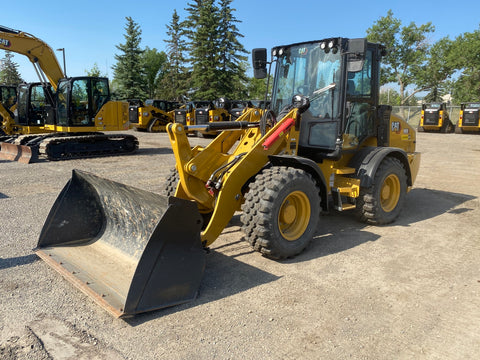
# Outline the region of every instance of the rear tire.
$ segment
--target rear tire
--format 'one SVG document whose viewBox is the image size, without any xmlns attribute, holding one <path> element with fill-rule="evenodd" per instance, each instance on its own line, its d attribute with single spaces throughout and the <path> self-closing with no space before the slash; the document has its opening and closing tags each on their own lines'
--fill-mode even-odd
<svg viewBox="0 0 480 360">
<path fill-rule="evenodd" d="M 375 225 L 387 224 L 393 222 L 399 215 L 403 206 L 407 185 L 407 179 L 405 169 L 399 160 L 391 157 L 386 157 L 381 163 L 376 172 L 372 186 L 368 188 L 361 188 L 360 195 L 357 201 L 357 215 L 361 221 Z"/>
<path fill-rule="evenodd" d="M 255 250 L 272 259 L 282 259 L 294 256 L 303 251 L 311 241 L 315 233 L 320 213 L 320 200 L 319 189 L 310 174 L 302 170 L 288 167 L 277 166 L 262 170 L 249 185 L 249 189 L 245 196 L 245 201 L 242 207 L 243 212 L 241 216 L 242 230 L 245 235 L 245 240 L 249 242 Z"/>
</svg>

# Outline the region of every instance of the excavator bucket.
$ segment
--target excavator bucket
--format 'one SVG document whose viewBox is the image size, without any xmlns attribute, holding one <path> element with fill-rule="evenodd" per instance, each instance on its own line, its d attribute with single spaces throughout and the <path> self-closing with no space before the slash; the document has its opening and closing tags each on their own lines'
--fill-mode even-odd
<svg viewBox="0 0 480 360">
<path fill-rule="evenodd" d="M 18 145 L 10 143 L 2 142 L 1 144 L 0 159 L 8 160 L 12 161 L 16 161 L 27 164 L 34 161 L 39 157 L 33 152 L 31 147 L 23 145 Z"/>
<path fill-rule="evenodd" d="M 195 203 L 174 197 L 167 197 L 124 185 L 74 169 L 72 177 L 60 194 L 53 206 L 42 229 L 35 253 L 82 291 L 116 317 L 125 317 L 190 301 L 195 298 L 203 276 L 205 265 L 205 252 L 200 239 L 202 220 Z"/>
</svg>

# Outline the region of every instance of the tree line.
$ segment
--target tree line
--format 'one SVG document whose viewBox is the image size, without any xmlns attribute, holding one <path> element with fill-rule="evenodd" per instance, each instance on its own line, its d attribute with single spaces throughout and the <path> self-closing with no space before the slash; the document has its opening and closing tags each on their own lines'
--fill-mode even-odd
<svg viewBox="0 0 480 360">
<path fill-rule="evenodd" d="M 165 52 L 155 48 L 141 47 L 141 26 L 130 17 L 126 17 L 124 42 L 116 46 L 118 52 L 115 56 L 114 73 L 112 88 L 116 97 L 126 99 L 159 98 L 178 101 L 193 100 L 211 100 L 221 96 L 233 99 L 246 99 L 263 98 L 267 82 L 248 77 L 248 52 L 241 43 L 243 36 L 236 25 L 241 22 L 235 16 L 235 9 L 231 7 L 233 0 L 194 0 L 186 4 L 186 18 L 182 20 L 175 9 L 170 22 L 166 26 Z M 387 54 L 382 60 L 381 85 L 389 84 L 394 85 L 386 91 L 381 91 L 381 103 L 393 105 L 416 105 L 419 94 L 424 94 L 424 102 L 441 101 L 444 95 L 450 94 L 454 104 L 471 101 L 480 101 L 480 29 L 462 34 L 453 39 L 445 37 L 435 42 L 429 40 L 436 29 L 431 22 L 420 25 L 412 23 L 405 25 L 389 10 L 386 15 L 381 17 L 366 30 L 367 40 L 385 45 Z M 12 55 L 7 52 L 0 67 L 0 83 L 11 84 L 22 82 L 16 65 L 12 60 Z M 86 74 L 94 76 L 102 75 L 96 63 Z"/>
<path fill-rule="evenodd" d="M 260 81 L 247 77 L 248 54 L 240 40 L 243 36 L 236 25 L 241 22 L 236 18 L 231 4 L 233 0 L 196 0 L 186 5 L 187 17 L 182 20 L 175 9 L 170 22 L 167 27 L 166 51 L 140 47 L 141 35 L 141 28 L 131 17 L 127 17 L 124 36 L 125 42 L 116 46 L 120 53 L 115 55 L 116 63 L 113 67 L 114 72 L 113 89 L 120 98 L 138 98 L 153 97 L 177 101 L 192 100 L 212 100 L 219 97 L 234 99 L 261 98 L 265 91 L 264 81 Z"/>
</svg>

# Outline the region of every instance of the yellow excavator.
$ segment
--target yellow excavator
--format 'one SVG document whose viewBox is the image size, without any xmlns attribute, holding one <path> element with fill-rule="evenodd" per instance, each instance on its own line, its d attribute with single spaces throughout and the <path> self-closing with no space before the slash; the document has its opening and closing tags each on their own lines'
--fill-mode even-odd
<svg viewBox="0 0 480 360">
<path fill-rule="evenodd" d="M 322 211 L 328 211 L 331 207 L 339 211 L 350 211 L 367 224 L 390 224 L 400 215 L 408 192 L 413 186 L 420 164 L 420 154 L 415 151 L 417 133 L 407 122 L 392 113 L 392 107 L 378 104 L 380 61 L 385 52 L 384 47 L 365 40 L 339 37 L 275 47 L 272 51 L 272 61 L 268 62 L 266 49 L 254 49 L 252 53 L 255 78 L 265 78 L 275 63 L 271 108 L 266 111 L 250 108 L 235 121 L 196 125 L 168 124 L 167 131 L 177 164 L 168 177 L 162 194 L 154 194 L 76 170 L 54 204 L 44 224 L 35 251 L 37 255 L 116 317 L 126 317 L 192 300 L 199 289 L 206 263 L 206 250 L 221 234 L 236 211 L 241 211 L 243 237 L 260 253 L 272 259 L 283 259 L 297 255 L 307 247 L 314 237 Z M 206 146 L 191 147 L 186 134 L 190 131 L 223 131 Z"/>
<path fill-rule="evenodd" d="M 44 155 L 51 160 L 58 160 L 110 155 L 116 155 L 134 152 L 138 147 L 138 141 L 135 136 L 128 134 L 104 134 L 103 131 L 129 130 L 128 111 L 128 102 L 110 101 L 108 78 L 101 77 L 65 77 L 53 51 L 45 42 L 28 33 L 0 26 L 0 49 L 11 51 L 27 56 L 32 63 L 41 83 L 25 84 L 18 89 L 17 116 L 4 119 L 6 133 L 13 136 L 1 143 L 0 158 L 27 163 L 37 160 L 40 155 Z"/>
</svg>

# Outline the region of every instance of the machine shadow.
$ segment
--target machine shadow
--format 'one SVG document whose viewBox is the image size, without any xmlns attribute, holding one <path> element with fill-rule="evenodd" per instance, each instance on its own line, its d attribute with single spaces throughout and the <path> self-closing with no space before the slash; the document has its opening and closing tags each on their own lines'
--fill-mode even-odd
<svg viewBox="0 0 480 360">
<path fill-rule="evenodd" d="M 173 152 L 171 148 L 167 147 L 155 147 L 151 148 L 141 148 L 139 149 L 134 153 L 132 155 L 148 156 L 149 155 L 158 155 L 173 154 Z"/>
<path fill-rule="evenodd" d="M 0 192 L 0 199 L 5 199 L 10 197 L 6 195 L 5 194 Z"/>
<path fill-rule="evenodd" d="M 252 250 L 232 255 L 226 255 L 222 253 L 240 245 L 242 241 L 240 215 L 236 214 L 222 233 L 239 233 L 240 240 L 226 243 L 215 247 L 207 257 L 206 271 L 199 292 L 197 299 L 189 303 L 144 314 L 140 314 L 133 318 L 125 320 L 132 326 L 136 326 L 148 321 L 227 297 L 270 282 L 276 281 L 279 277 L 239 261 L 236 257 L 250 253 L 254 256 L 262 256 Z M 350 211 L 343 212 L 332 211 L 321 216 L 317 232 L 312 242 L 306 250 L 294 258 L 281 260 L 282 263 L 297 263 L 315 259 L 345 251 L 365 243 L 378 240 L 381 236 L 367 230 L 372 225 L 367 225 L 358 221 Z M 409 226 L 414 223 L 430 219 L 446 213 L 459 214 L 475 210 L 467 205 L 458 207 L 476 198 L 469 195 L 428 189 L 413 189 L 406 197 L 404 208 L 399 218 L 392 224 L 383 226 Z"/>
<path fill-rule="evenodd" d="M 36 261 L 41 260 L 34 254 L 28 254 L 30 255 L 18 256 L 20 257 L 6 258 L 0 258 L 0 270 L 11 268 L 18 266 L 30 264 Z"/>
<path fill-rule="evenodd" d="M 207 260 L 205 272 L 196 300 L 187 303 L 151 312 L 137 315 L 133 318 L 124 319 L 128 324 L 134 327 L 155 319 L 198 306 L 228 297 L 266 283 L 276 281 L 279 277 L 235 259 L 234 257 L 228 256 L 216 251 L 211 251 L 207 256 Z"/>
<path fill-rule="evenodd" d="M 380 236 L 371 232 L 366 230 L 370 225 L 359 222 L 351 212 L 343 212 L 331 211 L 328 214 L 321 217 L 317 230 L 315 238 L 307 249 L 301 254 L 291 259 L 283 260 L 287 263 L 293 263 L 306 261 L 320 257 L 344 251 L 370 241 L 376 241 Z M 459 206 L 477 198 L 471 195 L 420 188 L 416 188 L 407 194 L 405 201 L 403 210 L 397 220 L 393 224 L 382 225 L 382 227 L 397 226 L 409 226 L 415 223 L 427 220 L 446 213 L 459 214 L 475 210 L 467 204 L 461 208 Z"/>
</svg>

